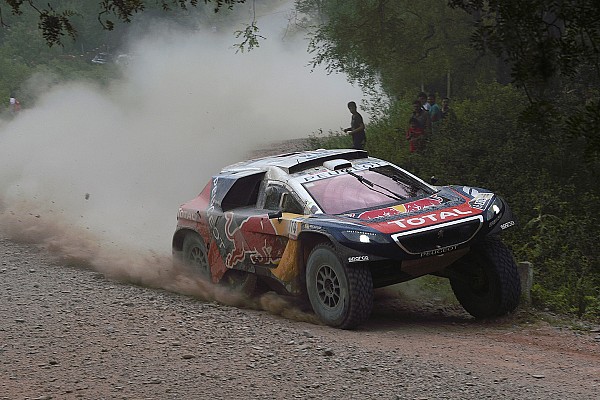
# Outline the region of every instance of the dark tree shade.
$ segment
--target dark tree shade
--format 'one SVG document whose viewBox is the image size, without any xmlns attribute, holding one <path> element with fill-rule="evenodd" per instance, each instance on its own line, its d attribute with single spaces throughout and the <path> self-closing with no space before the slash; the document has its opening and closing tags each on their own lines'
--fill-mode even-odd
<svg viewBox="0 0 600 400">
<path fill-rule="evenodd" d="M 49 47 L 60 44 L 65 35 L 75 38 L 77 32 L 71 22 L 71 18 L 76 14 L 73 10 L 67 9 L 57 12 L 56 1 L 41 2 L 46 7 L 39 7 L 34 0 L 3 0 L 14 15 L 21 15 L 23 7 L 29 7 L 39 13 L 39 21 L 38 26 Z M 103 0 L 98 2 L 99 8 L 98 21 L 106 30 L 112 30 L 115 23 L 113 19 L 123 22 L 130 22 L 133 15 L 143 11 L 148 0 Z M 185 9 L 189 6 L 196 7 L 199 0 L 159 0 L 163 10 L 168 11 L 175 7 Z M 245 3 L 246 0 L 204 0 L 204 4 L 213 3 L 215 13 L 225 6 L 231 8 L 237 3 Z M 2 16 L 3 9 L 0 5 L 0 25 L 6 26 Z"/>
</svg>

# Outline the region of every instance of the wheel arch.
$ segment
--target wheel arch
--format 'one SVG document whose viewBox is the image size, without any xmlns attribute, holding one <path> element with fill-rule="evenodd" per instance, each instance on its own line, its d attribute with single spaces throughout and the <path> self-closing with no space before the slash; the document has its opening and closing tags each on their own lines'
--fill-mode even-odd
<svg viewBox="0 0 600 400">
<path fill-rule="evenodd" d="M 183 228 L 176 231 L 173 236 L 172 242 L 172 246 L 173 254 L 180 256 L 183 249 L 183 243 L 186 236 L 190 234 L 196 235 L 200 237 L 200 234 L 194 230 L 187 228 Z"/>
<path fill-rule="evenodd" d="M 301 271 L 303 275 L 305 272 L 308 259 L 311 252 L 317 245 L 322 244 L 329 244 L 333 246 L 334 244 L 333 240 L 327 235 L 322 233 L 316 232 L 302 232 L 299 236 L 299 240 L 301 244 L 301 256 L 299 261 L 301 262 Z"/>
</svg>

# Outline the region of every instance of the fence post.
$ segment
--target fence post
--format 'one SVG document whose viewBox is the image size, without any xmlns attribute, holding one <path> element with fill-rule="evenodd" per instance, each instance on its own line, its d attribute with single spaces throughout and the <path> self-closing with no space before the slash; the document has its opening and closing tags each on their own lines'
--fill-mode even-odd
<svg viewBox="0 0 600 400">
<path fill-rule="evenodd" d="M 520 277 L 521 285 L 521 298 L 524 303 L 528 305 L 531 304 L 531 292 L 533 281 L 533 270 L 531 262 L 519 262 L 517 264 Z"/>
</svg>

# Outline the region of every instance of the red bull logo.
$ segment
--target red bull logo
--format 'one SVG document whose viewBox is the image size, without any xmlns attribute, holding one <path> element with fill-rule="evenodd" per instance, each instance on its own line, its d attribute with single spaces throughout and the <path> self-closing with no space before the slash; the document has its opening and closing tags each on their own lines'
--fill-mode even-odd
<svg viewBox="0 0 600 400">
<path fill-rule="evenodd" d="M 273 237 L 277 233 L 271 221 L 263 216 L 253 216 L 242 219 L 238 226 L 236 223 L 233 213 L 225 213 L 225 235 L 230 245 L 225 260 L 226 266 L 230 268 L 243 261 L 248 257 L 252 264 L 261 264 L 268 263 L 272 258 L 273 247 L 267 242 L 266 235 Z"/>
</svg>

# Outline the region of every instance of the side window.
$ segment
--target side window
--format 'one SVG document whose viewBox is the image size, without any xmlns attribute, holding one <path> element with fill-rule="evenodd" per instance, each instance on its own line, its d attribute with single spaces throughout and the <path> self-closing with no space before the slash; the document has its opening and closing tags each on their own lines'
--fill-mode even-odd
<svg viewBox="0 0 600 400">
<path fill-rule="evenodd" d="M 285 193 L 283 194 L 282 205 L 282 211 L 285 212 L 293 213 L 298 214 L 303 214 L 304 212 L 302 205 L 293 197 L 291 193 Z"/>
<path fill-rule="evenodd" d="M 223 211 L 227 211 L 233 209 L 241 207 L 256 206 L 259 192 L 259 188 L 265 173 L 261 173 L 238 178 L 224 197 L 221 203 L 221 207 Z"/>
<path fill-rule="evenodd" d="M 278 210 L 280 205 L 281 196 L 284 191 L 283 187 L 279 185 L 272 185 L 266 188 L 265 194 L 265 198 L 264 209 L 274 210 Z"/>
<path fill-rule="evenodd" d="M 280 184 L 275 184 L 271 183 L 266 188 L 264 196 L 264 209 L 273 210 L 282 210 L 280 211 L 299 214 L 303 214 L 303 207 L 300 202 L 296 199 L 288 188 Z"/>
</svg>

